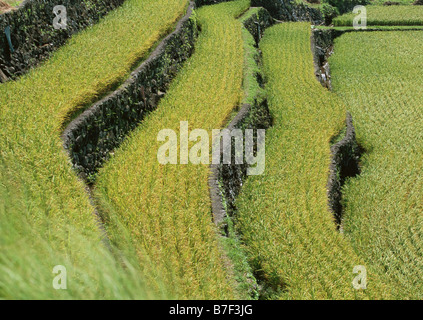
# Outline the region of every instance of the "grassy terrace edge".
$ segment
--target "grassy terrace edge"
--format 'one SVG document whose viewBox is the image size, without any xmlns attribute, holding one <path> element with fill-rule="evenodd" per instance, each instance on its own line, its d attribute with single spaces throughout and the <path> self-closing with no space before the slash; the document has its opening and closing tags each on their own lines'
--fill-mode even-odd
<svg viewBox="0 0 423 320">
<path fill-rule="evenodd" d="M 233 271 L 238 283 L 239 290 L 248 298 L 255 299 L 260 298 L 260 287 L 248 262 L 242 242 L 236 231 L 233 219 L 234 211 L 234 201 L 245 178 L 248 165 L 233 165 L 211 164 L 210 169 L 209 180 L 210 194 L 214 222 L 221 232 L 220 241 L 233 266 Z M 239 110 L 234 111 L 226 128 L 230 130 L 237 129 L 264 129 L 270 126 L 271 120 L 267 106 L 267 98 L 260 81 L 263 77 L 261 70 L 261 58 L 258 48 L 258 43 L 265 29 L 275 23 L 267 10 L 263 8 L 254 7 L 239 18 L 243 25 L 242 32 L 244 44 L 244 71 L 243 80 L 244 96 Z"/>
<path fill-rule="evenodd" d="M 398 6 L 383 6 L 372 5 L 366 6 L 367 14 L 367 26 L 412 26 L 423 25 L 423 6 L 404 5 Z M 333 19 L 333 24 L 335 27 L 346 26 L 353 26 L 353 20 L 356 15 L 352 13 L 347 13 Z"/>
<path fill-rule="evenodd" d="M 124 257 L 126 268 L 121 267 L 119 255 L 117 260 L 102 243 L 97 221 L 83 183 L 77 179 L 62 148 L 60 133 L 64 115 L 76 107 L 97 98 L 100 91 L 127 73 L 132 63 L 144 55 L 162 35 L 168 32 L 185 11 L 188 1 L 178 0 L 165 3 L 166 10 L 160 7 L 165 5 L 154 1 L 139 1 L 127 0 L 123 6 L 108 15 L 96 25 L 74 36 L 43 65 L 33 70 L 18 80 L 5 83 L 0 86 L 0 167 L 1 194 L 0 201 L 2 254 L 0 258 L 1 282 L 0 296 L 5 298 L 88 299 L 168 297 L 163 291 L 151 293 L 142 280 L 142 270 L 130 254 Z M 51 272 L 55 265 L 67 266 L 69 282 L 74 286 L 68 290 L 51 290 Z M 26 275 L 21 287 L 13 291 L 12 279 L 18 279 Z M 132 33 L 127 33 L 128 19 L 132 21 Z M 156 279 L 157 286 L 161 287 L 160 275 Z M 120 31 L 124 31 L 125 36 L 120 35 Z"/>
<path fill-rule="evenodd" d="M 328 181 L 330 158 L 330 141 L 343 127 L 346 109 L 341 100 L 325 89 L 315 80 L 310 45 L 311 30 L 309 23 L 285 23 L 267 29 L 259 47 L 263 50 L 264 69 L 267 80 L 266 89 L 274 122 L 266 135 L 266 175 L 248 177 L 236 202 L 238 208 L 236 223 L 251 263 L 258 277 L 267 284 L 267 290 L 261 294 L 263 298 L 302 299 L 361 299 L 390 297 L 388 292 L 372 270 L 368 270 L 372 280 L 365 292 L 354 290 L 351 284 L 354 266 L 362 264 L 363 260 L 352 249 L 349 243 L 336 229 L 333 216 L 329 210 L 326 186 Z"/>
<path fill-rule="evenodd" d="M 354 29 L 354 27 L 350 26 L 315 26 L 315 29 L 320 30 L 333 30 L 349 32 L 356 32 L 377 31 L 418 31 L 423 30 L 423 26 L 416 25 L 396 26 L 388 26 L 390 25 L 384 26 L 372 25 L 370 26 L 369 26 L 365 29 Z"/>
<path fill-rule="evenodd" d="M 121 6 L 124 0 L 110 0 L 106 1 L 98 0 L 86 0 L 82 1 L 62 0 L 60 4 L 66 7 L 67 24 L 66 28 L 56 29 L 53 24 L 55 16 L 52 9 L 58 4 L 53 0 L 26 0 L 21 2 L 19 6 L 0 14 L 0 29 L 3 31 L 9 30 L 10 40 L 3 36 L 0 39 L 0 82 L 5 82 L 20 77 L 32 68 L 39 66 L 41 62 L 46 61 L 53 52 L 65 44 L 68 39 L 78 32 L 97 23 L 101 18 L 105 16 L 110 12 Z"/>
<path fill-rule="evenodd" d="M 194 2 L 191 1 L 184 17 L 179 20 L 174 31 L 165 37 L 152 52 L 119 88 L 97 102 L 77 116 L 67 126 L 62 135 L 64 147 L 68 152 L 74 168 L 80 177 L 89 184 L 93 184 L 98 170 L 127 136 L 143 119 L 147 114 L 156 108 L 160 100 L 166 93 L 170 84 L 185 62 L 194 53 L 194 46 L 198 33 L 198 29 L 194 7 Z"/>
<path fill-rule="evenodd" d="M 210 6 L 203 6 L 196 11 L 201 31 L 197 41 L 195 51 L 174 80 L 158 108 L 147 116 L 116 152 L 114 157 L 99 171 L 95 193 L 98 204 L 104 213 L 105 223 L 112 240 L 124 250 L 126 241 L 131 242 L 155 262 L 155 269 L 166 276 L 166 286 L 178 298 L 214 299 L 230 299 L 238 296 L 235 280 L 231 274 L 231 266 L 218 240 L 217 231 L 212 221 L 211 206 L 207 185 L 209 169 L 207 165 L 159 165 L 157 158 L 158 144 L 157 135 L 161 128 L 179 131 L 180 121 L 188 121 L 190 129 L 202 128 L 208 131 L 222 127 L 242 99 L 242 76 L 244 63 L 243 44 L 241 24 L 236 18 L 249 8 L 249 0 L 238 0 Z M 122 219 L 124 229 L 131 229 L 124 240 L 116 220 Z M 140 263 L 143 267 L 145 256 L 139 255 Z M 149 278 L 148 283 L 154 284 L 154 279 Z M 215 90 L 207 90 L 211 85 Z"/>
<path fill-rule="evenodd" d="M 358 141 L 367 151 L 362 158 L 362 175 L 348 181 L 344 189 L 345 212 L 344 217 L 344 231 L 356 252 L 362 252 L 367 265 L 371 265 L 389 287 L 394 299 L 422 299 L 422 283 L 418 279 L 422 279 L 423 269 L 423 262 L 421 253 L 423 229 L 421 198 L 423 187 L 421 176 L 422 158 L 422 126 L 421 109 L 423 77 L 418 66 L 422 64 L 421 49 L 423 45 L 423 34 L 419 31 L 379 33 L 348 33 L 336 39 L 334 53 L 329 60 L 331 68 L 334 93 L 347 103 L 354 118 Z"/>
</svg>

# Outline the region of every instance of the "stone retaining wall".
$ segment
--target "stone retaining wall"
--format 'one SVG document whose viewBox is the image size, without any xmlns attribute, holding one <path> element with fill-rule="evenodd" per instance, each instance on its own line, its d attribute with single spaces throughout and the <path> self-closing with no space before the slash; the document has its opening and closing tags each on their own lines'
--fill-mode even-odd
<svg viewBox="0 0 423 320">
<path fill-rule="evenodd" d="M 122 4 L 125 0 L 86 0 L 82 1 L 74 0 L 26 0 L 15 10 L 0 14 L 0 83 L 20 76 L 49 57 L 50 53 L 62 45 L 75 33 L 95 23 L 109 12 Z M 53 8 L 58 5 L 62 5 L 66 7 L 67 13 L 67 29 L 54 29 L 53 22 L 56 16 L 53 12 Z M 12 45 L 11 49 L 5 31 L 7 27 L 10 31 L 10 38 Z"/>
</svg>

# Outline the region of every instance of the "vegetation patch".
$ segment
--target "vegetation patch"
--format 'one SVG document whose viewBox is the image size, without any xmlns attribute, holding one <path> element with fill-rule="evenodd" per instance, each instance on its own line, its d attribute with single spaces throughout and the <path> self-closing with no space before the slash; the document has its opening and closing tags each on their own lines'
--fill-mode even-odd
<svg viewBox="0 0 423 320">
<path fill-rule="evenodd" d="M 393 26 L 387 25 L 385 26 L 369 26 L 365 29 L 361 29 L 357 30 L 354 27 L 350 26 L 337 27 L 331 26 L 317 26 L 316 25 L 315 30 L 325 30 L 323 31 L 329 30 L 338 31 L 341 35 L 345 32 L 363 32 L 384 31 L 418 31 L 423 30 L 423 25 L 411 26 L 403 25 L 405 26 Z"/>
<path fill-rule="evenodd" d="M 351 11 L 352 11 L 355 6 L 361 5 L 366 6 L 370 4 L 370 0 L 324 0 L 324 3 L 326 3 L 337 9 L 341 14 Z"/>
<path fill-rule="evenodd" d="M 309 23 L 285 23 L 267 29 L 260 46 L 263 52 L 263 63 L 270 110 L 274 120 L 273 125 L 266 133 L 266 170 L 263 176 L 250 176 L 246 181 L 236 203 L 238 208 L 236 225 L 240 228 L 250 262 L 258 277 L 267 283 L 267 292 L 262 292 L 262 298 L 313 299 L 383 298 L 389 294 L 372 270 L 367 269 L 372 281 L 365 292 L 354 290 L 351 285 L 353 266 L 363 264 L 363 260 L 353 250 L 346 239 L 336 229 L 333 216 L 328 207 L 327 189 L 328 171 L 331 159 L 330 140 L 343 128 L 346 108 L 341 100 L 320 85 L 314 78 L 312 55 L 310 48 L 311 29 Z"/>
<path fill-rule="evenodd" d="M 323 22 L 323 17 L 320 11 L 317 7 L 310 4 L 304 1 L 300 0 L 288 0 L 284 1 L 278 0 L 252 0 L 251 3 L 252 6 L 263 7 L 268 10 L 271 15 L 275 18 L 279 20 L 286 21 L 309 21 L 315 24 L 319 24 Z"/>
<path fill-rule="evenodd" d="M 0 0 L 0 14 L 3 13 L 11 11 L 16 9 L 16 7 L 23 1 L 15 0 Z"/>
<path fill-rule="evenodd" d="M 10 1 L 0 1 L 0 13 L 6 12 L 12 10 L 13 8 L 9 2 Z"/>
<path fill-rule="evenodd" d="M 421 197 L 423 190 L 423 183 L 421 178 L 422 158 L 422 133 L 423 121 L 421 116 L 423 96 L 421 88 L 423 84 L 423 75 L 417 66 L 423 64 L 423 59 L 420 53 L 423 46 L 423 32 L 396 32 L 348 33 L 335 40 L 335 52 L 330 59 L 333 89 L 348 105 L 354 120 L 358 142 L 367 150 L 361 161 L 362 174 L 356 178 L 348 180 L 344 188 L 344 210 L 343 226 L 345 235 L 357 253 L 361 254 L 367 265 L 373 267 L 390 289 L 396 299 L 422 299 L 422 283 L 416 279 L 422 279 L 423 269 L 421 250 L 423 234 L 423 227 Z"/>
<path fill-rule="evenodd" d="M 423 218 L 421 169 L 423 165 L 422 73 L 423 22 L 412 0 L 373 0 L 368 7 L 370 26 L 357 32 L 352 26 L 353 13 L 340 17 L 338 27 L 315 27 L 309 23 L 330 23 L 335 16 L 357 4 L 367 4 L 367 0 L 287 0 L 253 0 L 253 5 L 266 5 L 275 18 L 264 8 L 250 8 L 250 0 L 125 0 L 86 0 L 82 1 L 62 0 L 69 8 L 69 30 L 53 30 L 50 24 L 53 0 L 0 1 L 0 33 L 0 107 L 0 299 L 423 299 Z M 249 128 L 254 130 L 253 154 L 257 159 L 259 147 L 265 147 L 264 173 L 249 176 L 247 142 L 242 140 L 244 164 L 214 164 L 213 129 L 236 129 L 246 137 Z M 366 290 L 353 288 L 358 266 L 367 269 Z M 57 271 L 66 273 L 66 290 L 57 290 Z M 258 129 L 266 129 L 265 142 L 258 146 Z M 47 62 L 25 73 L 60 46 Z M 168 164 L 163 164 L 163 151 L 167 145 Z M 232 162 L 238 157 L 237 148 L 231 148 Z M 184 160 L 184 149 L 188 149 L 189 159 Z"/>
<path fill-rule="evenodd" d="M 235 200 L 247 175 L 248 164 L 243 154 L 244 164 L 235 164 L 235 151 L 233 147 L 231 151 L 232 157 L 231 164 L 212 164 L 209 180 L 212 209 L 215 224 L 219 227 L 222 233 L 221 241 L 233 265 L 234 274 L 237 280 L 239 289 L 247 298 L 258 299 L 260 289 L 249 265 L 235 224 L 236 214 Z M 243 26 L 242 32 L 244 43 L 244 74 L 243 79 L 244 95 L 242 107 L 226 128 L 230 131 L 240 128 L 244 133 L 246 129 L 267 129 L 271 124 L 271 119 L 267 105 L 267 100 L 263 88 L 263 76 L 261 72 L 261 57 L 257 46 L 265 29 L 273 24 L 273 20 L 267 10 L 260 8 L 251 8 L 241 19 Z M 235 139 L 231 138 L 231 143 L 235 146 Z"/>
<path fill-rule="evenodd" d="M 17 80 L 0 85 L 0 179 L 1 193 L 0 200 L 1 222 L 0 243 L 2 254 L 0 258 L 0 297 L 33 299 L 42 298 L 140 298 L 149 296 L 150 289 L 143 284 L 143 272 L 129 243 L 124 258 L 119 252 L 115 252 L 118 260 L 102 245 L 97 221 L 83 183 L 79 181 L 69 164 L 69 160 L 63 149 L 60 136 L 64 115 L 93 100 L 111 84 L 125 77 L 134 62 L 140 59 L 175 23 L 185 12 L 188 1 L 176 0 L 163 2 L 128 0 L 122 7 L 111 13 L 98 24 L 76 35 L 46 63 Z M 69 269 L 69 281 L 75 285 L 71 290 L 52 290 L 51 285 L 52 270 L 55 265 L 63 265 Z M 161 288 L 160 275 L 153 273 L 157 287 Z M 155 297 L 168 297 L 162 289 Z M 125 261 L 125 269 L 117 261 Z M 23 283 L 15 288 L 16 283 Z"/>
<path fill-rule="evenodd" d="M 367 6 L 367 25 L 370 26 L 416 26 L 423 25 L 423 7 L 419 7 L 407 5 L 401 5 L 399 6 Z M 333 22 L 334 26 L 352 26 L 354 18 L 356 15 L 352 13 L 347 13 L 334 19 Z"/>
<path fill-rule="evenodd" d="M 158 150 L 161 144 L 156 138 L 162 129 L 171 129 L 179 133 L 180 121 L 188 121 L 190 131 L 199 127 L 209 132 L 213 129 L 221 128 L 227 121 L 231 113 L 239 104 L 242 97 L 242 77 L 244 65 L 244 54 L 241 23 L 236 19 L 249 8 L 249 0 L 239 0 L 211 6 L 205 6 L 198 9 L 197 16 L 201 30 L 194 53 L 178 74 L 156 110 L 151 112 L 115 153 L 115 155 L 99 172 L 95 192 L 98 203 L 104 213 L 104 220 L 112 243 L 117 244 L 122 251 L 126 251 L 126 246 L 122 241 L 122 227 L 129 230 L 128 239 L 139 251 L 139 263 L 149 275 L 156 271 L 164 277 L 166 290 L 178 298 L 227 299 L 236 297 L 235 281 L 227 270 L 222 248 L 212 218 L 208 184 L 209 166 L 204 164 L 160 164 L 157 158 Z M 156 279 L 147 275 L 146 281 L 152 288 L 156 288 Z M 145 262 L 146 258 L 154 262 L 154 271 Z"/>
<path fill-rule="evenodd" d="M 194 50 L 194 43 L 198 33 L 195 15 L 193 11 L 193 2 L 184 18 L 180 20 L 175 30 L 163 40 L 146 61 L 133 71 L 129 79 L 115 91 L 96 103 L 80 115 L 68 125 L 63 135 L 65 149 L 68 151 L 74 168 L 85 181 L 93 183 L 98 169 L 108 159 L 110 154 L 125 138 L 127 134 L 137 126 L 148 113 L 156 108 L 158 103 L 168 89 L 170 83 L 184 63 Z"/>
<path fill-rule="evenodd" d="M 0 72 L 4 74 L 0 78 L 0 82 L 4 82 L 22 75 L 32 68 L 48 58 L 51 52 L 63 45 L 72 35 L 96 23 L 110 11 L 115 9 L 122 4 L 124 0 L 112 0 L 107 2 L 100 0 L 86 0 L 76 2 L 72 0 L 65 0 L 61 1 L 60 5 L 65 6 L 67 21 L 66 28 L 56 29 L 53 23 L 56 17 L 53 10 L 59 4 L 53 0 L 35 1 L 36 0 L 16 1 L 7 1 L 17 10 L 10 10 L 0 16 L 0 30 L 3 32 L 7 27 L 11 33 L 9 39 L 3 35 L 0 38 Z M 18 4 L 20 4 L 19 8 L 14 7 Z"/>
</svg>

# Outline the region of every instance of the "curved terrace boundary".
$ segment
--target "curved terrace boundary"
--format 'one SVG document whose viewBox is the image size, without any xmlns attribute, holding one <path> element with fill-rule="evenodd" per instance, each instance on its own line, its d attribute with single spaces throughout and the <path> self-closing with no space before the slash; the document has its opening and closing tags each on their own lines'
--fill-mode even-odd
<svg viewBox="0 0 423 320">
<path fill-rule="evenodd" d="M 109 157 L 110 153 L 122 143 L 126 136 L 148 113 L 156 108 L 160 99 L 164 96 L 171 81 L 176 75 L 184 62 L 190 57 L 194 50 L 194 44 L 197 37 L 197 27 L 196 22 L 192 15 L 195 4 L 191 1 L 186 14 L 178 23 L 175 30 L 160 43 L 147 60 L 142 63 L 119 88 L 91 106 L 70 123 L 63 132 L 62 137 L 64 147 L 68 152 L 74 167 L 82 178 L 86 180 L 93 176 L 102 165 Z"/>
<path fill-rule="evenodd" d="M 212 207 L 213 221 L 217 226 L 221 226 L 225 219 L 233 213 L 235 206 L 234 201 L 241 188 L 243 181 L 246 177 L 248 164 L 231 164 L 227 165 L 219 164 L 210 164 L 209 184 Z M 230 131 L 239 128 L 249 127 L 255 129 L 261 128 L 266 129 L 271 125 L 272 120 L 267 105 L 267 97 L 260 97 L 260 92 L 255 92 L 249 87 L 245 88 L 247 98 L 250 94 L 253 101 L 245 101 L 236 115 L 225 128 Z M 259 8 L 257 14 L 253 14 L 249 17 L 243 20 L 243 28 L 249 32 L 255 41 L 255 46 L 258 46 L 261 37 L 266 29 L 274 24 L 274 21 L 267 10 L 263 8 Z M 255 82 L 254 88 L 262 87 L 263 77 L 259 69 L 254 71 L 251 66 L 246 66 L 247 70 L 244 76 L 244 88 L 250 80 Z M 256 48 L 250 48 L 246 54 L 246 59 L 254 60 L 257 68 L 258 67 L 260 57 Z M 222 203 L 226 202 L 226 208 Z M 221 152 L 223 146 L 221 144 Z M 219 185 L 221 184 L 223 189 Z"/>
<path fill-rule="evenodd" d="M 74 34 L 96 23 L 109 12 L 124 4 L 124 0 L 114 0 L 104 1 L 98 0 L 82 1 L 77 3 L 71 0 L 63 0 L 59 3 L 52 0 L 25 0 L 14 10 L 0 14 L 0 82 L 4 82 L 18 77 L 24 74 L 37 65 L 48 58 L 51 53 L 60 47 Z M 62 29 L 56 30 L 53 25 L 53 21 L 56 16 L 52 9 L 59 4 L 66 7 L 67 23 L 66 29 Z M 6 36 L 6 29 L 11 37 Z"/>
</svg>

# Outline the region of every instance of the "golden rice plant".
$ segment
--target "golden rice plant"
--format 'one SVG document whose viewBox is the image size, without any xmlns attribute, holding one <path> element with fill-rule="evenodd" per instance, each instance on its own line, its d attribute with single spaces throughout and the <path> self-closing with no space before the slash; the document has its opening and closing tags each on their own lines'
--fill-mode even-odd
<svg viewBox="0 0 423 320">
<path fill-rule="evenodd" d="M 95 193 L 100 206 L 106 213 L 106 225 L 112 241 L 125 250 L 119 225 L 119 220 L 125 229 L 129 229 L 128 239 L 139 250 L 139 260 L 148 275 L 152 267 L 144 264 L 146 256 L 153 261 L 155 270 L 164 276 L 166 286 L 177 298 L 214 299 L 228 299 L 236 297 L 233 280 L 229 275 L 218 239 L 212 217 L 208 186 L 209 166 L 189 164 L 161 165 L 157 159 L 158 148 L 164 143 L 156 140 L 161 129 L 171 129 L 179 133 L 180 121 L 188 121 L 190 130 L 200 128 L 209 131 L 222 127 L 242 97 L 242 83 L 244 60 L 241 24 L 236 18 L 249 8 L 249 0 L 238 0 L 211 6 L 201 7 L 197 12 L 198 22 L 201 28 L 195 51 L 172 83 L 168 92 L 155 111 L 148 115 L 99 173 Z M 155 288 L 155 279 L 149 276 L 146 282 Z"/>
<path fill-rule="evenodd" d="M 127 0 L 121 7 L 110 13 L 97 24 L 74 36 L 46 62 L 18 80 L 2 84 L 0 88 L 0 201 L 1 220 L 0 244 L 2 254 L 0 260 L 0 297 L 15 298 L 114 298 L 145 297 L 149 289 L 144 290 L 139 275 L 140 269 L 132 266 L 132 256 L 126 256 L 128 270 L 137 270 L 127 274 L 100 241 L 101 237 L 85 187 L 77 178 L 62 147 L 60 133 L 65 116 L 82 106 L 96 99 L 111 87 L 117 85 L 129 72 L 134 63 L 143 58 L 160 38 L 167 34 L 186 10 L 189 0 L 145 1 Z M 53 265 L 68 265 L 70 290 L 53 290 L 51 286 Z"/>
</svg>

